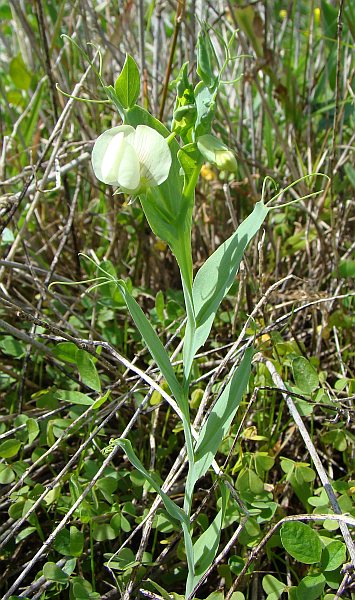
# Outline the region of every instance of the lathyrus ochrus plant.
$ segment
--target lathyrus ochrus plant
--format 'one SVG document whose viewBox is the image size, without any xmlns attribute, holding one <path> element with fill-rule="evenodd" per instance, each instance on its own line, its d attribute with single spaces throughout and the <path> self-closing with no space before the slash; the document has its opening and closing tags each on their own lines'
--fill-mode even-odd
<svg viewBox="0 0 355 600">
<path fill-rule="evenodd" d="M 188 65 L 184 64 L 175 83 L 177 91 L 171 131 L 144 109 L 136 104 L 140 90 L 140 75 L 135 61 L 128 54 L 121 73 L 114 86 L 105 86 L 100 73 L 99 77 L 109 98 L 120 114 L 123 124 L 102 133 L 95 143 L 92 155 L 93 168 L 98 179 L 117 188 L 116 192 L 123 192 L 138 198 L 153 233 L 169 245 L 177 261 L 180 270 L 187 317 L 183 348 L 183 376 L 177 377 L 168 354 L 146 316 L 122 279 L 116 282 L 134 322 L 168 385 L 172 396 L 171 403 L 182 420 L 188 460 L 188 468 L 183 509 L 165 494 L 137 457 L 129 441 L 124 439 L 111 440 L 108 450 L 115 444 L 122 448 L 135 468 L 141 472 L 160 496 L 170 516 L 182 526 L 188 566 L 186 598 L 192 597 L 194 589 L 211 564 L 218 549 L 228 497 L 228 490 L 220 478 L 221 507 L 214 520 L 205 532 L 194 542 L 190 518 L 194 485 L 212 467 L 219 474 L 219 469 L 214 459 L 222 440 L 227 433 L 248 383 L 254 349 L 248 349 L 236 370 L 227 377 L 227 383 L 200 431 L 196 432 L 191 424 L 189 410 L 189 384 L 194 357 L 207 340 L 218 308 L 233 283 L 244 253 L 250 241 L 258 231 L 271 208 L 263 203 L 263 197 L 233 235 L 218 247 L 202 266 L 194 278 L 191 248 L 192 218 L 197 180 L 204 161 L 209 161 L 224 170 L 235 171 L 236 160 L 232 152 L 211 133 L 217 93 L 222 82 L 222 75 L 229 58 L 229 46 L 225 45 L 226 61 L 218 71 L 216 57 L 209 37 L 205 30 L 199 36 L 197 71 L 200 81 L 194 88 L 188 80 Z"/>
</svg>

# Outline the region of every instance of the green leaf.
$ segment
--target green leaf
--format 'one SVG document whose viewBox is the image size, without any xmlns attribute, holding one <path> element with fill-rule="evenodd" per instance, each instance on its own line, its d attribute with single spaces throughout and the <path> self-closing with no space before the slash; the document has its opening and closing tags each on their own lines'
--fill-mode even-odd
<svg viewBox="0 0 355 600">
<path fill-rule="evenodd" d="M 17 544 L 21 541 L 26 538 L 30 535 L 35 531 L 36 531 L 36 527 L 30 526 L 29 526 L 19 532 L 15 538 L 16 545 Z"/>
<path fill-rule="evenodd" d="M 186 333 L 187 347 L 184 359 L 186 370 L 190 369 L 194 357 L 197 351 L 206 341 L 210 332 L 214 318 L 218 308 L 231 286 L 234 280 L 245 250 L 248 244 L 260 228 L 269 210 L 261 201 L 256 204 L 253 212 L 247 217 L 230 238 L 220 245 L 218 249 L 211 255 L 197 273 L 193 285 L 192 293 L 196 319 L 196 331 L 192 330 L 190 324 L 187 325 Z"/>
<path fill-rule="evenodd" d="M 16 87 L 21 90 L 28 90 L 30 86 L 31 80 L 31 75 L 28 71 L 24 62 L 20 54 L 11 60 L 9 68 L 9 73 L 12 80 Z"/>
<path fill-rule="evenodd" d="M 304 356 L 298 356 L 292 360 L 292 368 L 294 380 L 297 387 L 305 394 L 309 395 L 318 387 L 319 383 L 319 378 L 317 372 L 311 364 Z"/>
<path fill-rule="evenodd" d="M 354 278 L 355 276 L 355 260 L 341 260 L 339 264 L 339 275 L 343 278 Z"/>
<path fill-rule="evenodd" d="M 101 392 L 101 384 L 99 376 L 95 365 L 90 355 L 85 351 L 81 349 L 77 349 L 76 354 L 76 361 L 78 369 L 82 382 L 90 388 L 96 391 Z"/>
<path fill-rule="evenodd" d="M 28 434 L 28 443 L 31 445 L 38 435 L 40 430 L 39 431 L 39 426 L 36 420 L 32 418 L 29 418 L 26 422 L 26 426 Z"/>
<path fill-rule="evenodd" d="M 336 569 L 345 563 L 346 557 L 346 547 L 344 543 L 338 540 L 334 540 L 329 543 L 323 550 L 321 560 L 321 566 L 323 571 L 332 571 Z"/>
<path fill-rule="evenodd" d="M 92 527 L 92 534 L 94 539 L 100 542 L 108 540 L 113 540 L 118 537 L 118 532 L 108 523 L 101 523 L 95 522 Z"/>
<path fill-rule="evenodd" d="M 219 77 L 214 74 L 214 67 L 218 67 L 218 61 L 216 53 L 210 37 L 208 29 L 203 23 L 197 39 L 197 66 L 196 71 L 203 83 L 209 88 L 216 86 Z"/>
<path fill-rule="evenodd" d="M 57 390 L 56 393 L 57 398 L 61 400 L 75 404 L 87 406 L 91 406 L 95 401 L 85 394 L 81 392 L 68 390 Z"/>
<path fill-rule="evenodd" d="M 21 343 L 12 337 L 10 336 L 4 336 L 0 341 L 0 348 L 4 353 L 16 358 L 20 358 L 24 356 L 25 350 Z"/>
<path fill-rule="evenodd" d="M 124 109 L 128 109 L 134 106 L 138 98 L 140 91 L 140 77 L 139 70 L 135 61 L 128 53 L 123 67 L 123 68 L 115 83 L 115 93 L 120 103 Z"/>
<path fill-rule="evenodd" d="M 264 575 L 262 582 L 262 586 L 264 590 L 268 595 L 273 594 L 275 595 L 275 598 L 280 598 L 282 594 L 287 587 L 287 585 L 277 579 L 272 575 Z"/>
<path fill-rule="evenodd" d="M 244 492 L 254 494 L 260 494 L 264 491 L 264 486 L 263 482 L 253 470 L 248 468 L 240 470 L 236 484 L 236 488 L 241 492 Z"/>
<path fill-rule="evenodd" d="M 121 292 L 133 319 L 151 354 L 153 358 L 156 362 L 178 403 L 180 402 L 182 394 L 181 387 L 177 380 L 173 369 L 171 365 L 169 356 L 154 329 L 142 310 L 136 301 L 130 293 L 125 283 L 121 280 L 116 283 Z"/>
<path fill-rule="evenodd" d="M 245 354 L 238 368 L 221 394 L 201 430 L 199 436 L 195 449 L 195 463 L 193 469 L 193 478 L 195 482 L 204 475 L 210 466 L 221 443 L 228 431 L 240 403 L 249 380 L 252 358 L 254 353 L 253 349 L 248 349 Z"/>
<path fill-rule="evenodd" d="M 62 342 L 57 344 L 53 351 L 54 356 L 60 360 L 65 362 L 69 362 L 75 364 L 76 362 L 76 355 L 78 348 L 74 343 L 70 342 Z"/>
<path fill-rule="evenodd" d="M 297 587 L 297 591 L 296 592 L 298 600 L 316 600 L 320 597 L 323 592 L 325 586 L 326 580 L 323 574 L 318 574 L 314 575 L 308 575 L 304 578 L 301 581 Z"/>
<path fill-rule="evenodd" d="M 74 526 L 70 526 L 70 556 L 77 557 L 81 556 L 83 551 L 84 543 L 84 534 Z"/>
<path fill-rule="evenodd" d="M 318 534 L 309 525 L 296 521 L 291 521 L 283 524 L 280 531 L 281 542 L 286 551 L 295 559 L 305 564 L 313 564 L 319 562 L 321 558 L 322 548 L 321 542 Z"/>
<path fill-rule="evenodd" d="M 46 562 L 43 568 L 43 574 L 44 578 L 50 581 L 53 581 L 57 583 L 63 584 L 67 583 L 69 578 L 67 574 L 53 562 Z"/>
<path fill-rule="evenodd" d="M 214 520 L 196 541 L 193 547 L 193 552 L 195 568 L 195 575 L 193 585 L 195 587 L 214 560 L 219 546 L 222 527 L 225 516 L 226 508 L 229 495 L 226 487 L 223 482 L 220 482 L 220 486 L 222 501 L 222 505 Z"/>
<path fill-rule="evenodd" d="M 68 530 L 69 529 L 62 529 L 57 535 L 54 541 L 53 546 L 56 551 L 65 556 L 70 556 L 70 534 Z"/>
<path fill-rule="evenodd" d="M 14 457 L 18 452 L 21 446 L 22 446 L 22 442 L 15 439 L 8 439 L 10 440 L 6 440 L 0 444 L 0 457 L 6 459 Z"/>
<path fill-rule="evenodd" d="M 7 485 L 11 483 L 15 480 L 15 474 L 14 472 L 8 465 L 0 464 L 0 485 Z"/>
<path fill-rule="evenodd" d="M 93 402 L 92 408 L 93 410 L 97 410 L 107 401 L 111 394 L 111 390 L 107 390 L 105 394 Z"/>
<path fill-rule="evenodd" d="M 162 491 L 162 490 L 150 473 L 146 470 L 136 455 L 129 440 L 125 439 L 118 439 L 113 441 L 114 444 L 121 447 L 134 467 L 144 475 L 146 479 L 157 493 L 159 494 L 167 511 L 175 520 L 188 527 L 189 525 L 189 521 L 187 516 L 181 508 L 172 501 L 166 493 Z"/>
</svg>

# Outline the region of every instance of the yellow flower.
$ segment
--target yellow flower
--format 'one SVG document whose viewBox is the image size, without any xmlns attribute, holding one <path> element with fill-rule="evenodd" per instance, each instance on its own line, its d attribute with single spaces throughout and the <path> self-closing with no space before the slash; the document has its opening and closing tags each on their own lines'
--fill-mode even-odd
<svg viewBox="0 0 355 600">
<path fill-rule="evenodd" d="M 207 165 L 203 165 L 201 169 L 201 177 L 207 181 L 212 181 L 216 179 L 216 176 L 213 170 Z"/>
</svg>

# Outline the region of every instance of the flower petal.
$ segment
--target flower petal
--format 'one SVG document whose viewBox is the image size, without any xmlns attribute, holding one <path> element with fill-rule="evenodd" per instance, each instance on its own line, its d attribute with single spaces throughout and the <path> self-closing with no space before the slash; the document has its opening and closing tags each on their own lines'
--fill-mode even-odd
<svg viewBox="0 0 355 600">
<path fill-rule="evenodd" d="M 141 164 L 141 176 L 142 180 L 146 185 L 153 186 L 159 185 L 165 181 L 168 177 L 172 161 L 170 149 L 168 144 L 165 138 L 152 128 L 144 125 L 138 125 L 136 129 L 133 141 L 134 148 Z M 130 143 L 132 143 L 130 138 Z"/>
<path fill-rule="evenodd" d="M 109 163 L 115 160 L 112 152 L 111 154 L 112 146 L 107 156 L 106 154 L 109 147 L 115 137 L 118 136 L 113 145 L 119 145 L 119 140 L 123 139 L 134 132 L 134 128 L 127 125 L 122 125 L 110 129 L 101 134 L 96 141 L 92 153 L 92 157 L 91 157 L 93 169 L 96 177 L 101 181 L 107 184 L 113 185 L 117 185 L 117 167 L 114 173 L 111 169 L 114 165 L 109 166 L 106 161 L 109 156 Z"/>
<path fill-rule="evenodd" d="M 119 150 L 119 156 L 117 160 L 117 166 L 116 179 L 117 183 L 122 190 L 127 193 L 132 193 L 136 192 L 140 185 L 140 163 L 134 147 L 124 138 Z"/>
</svg>

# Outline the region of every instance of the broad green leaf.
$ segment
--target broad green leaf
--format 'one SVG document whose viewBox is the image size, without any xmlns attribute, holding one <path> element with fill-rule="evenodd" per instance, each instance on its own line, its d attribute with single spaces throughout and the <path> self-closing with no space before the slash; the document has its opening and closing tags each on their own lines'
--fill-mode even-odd
<svg viewBox="0 0 355 600">
<path fill-rule="evenodd" d="M 53 562 L 46 562 L 43 568 L 43 574 L 44 578 L 51 581 L 55 581 L 57 583 L 63 584 L 67 583 L 69 578 L 67 574 L 59 567 Z"/>
<path fill-rule="evenodd" d="M 346 547 L 344 543 L 339 540 L 332 540 L 323 550 L 321 560 L 322 571 L 332 571 L 337 569 L 345 563 L 346 557 Z"/>
<path fill-rule="evenodd" d="M 13 470 L 7 465 L 3 464 L 0 464 L 0 485 L 6 485 L 13 482 L 15 479 L 15 474 Z"/>
<path fill-rule="evenodd" d="M 296 560 L 305 564 L 313 564 L 319 562 L 321 558 L 322 548 L 320 538 L 317 532 L 308 525 L 298 521 L 291 521 L 283 524 L 280 531 L 281 542 L 286 551 Z"/>
<path fill-rule="evenodd" d="M 92 591 L 92 587 L 90 583 L 81 577 L 77 576 L 71 578 L 70 583 L 71 587 L 70 600 L 99 600 L 100 594 Z"/>
<path fill-rule="evenodd" d="M 236 488 L 241 492 L 244 492 L 254 494 L 260 494 L 264 491 L 264 486 L 263 482 L 253 470 L 249 468 L 245 468 L 240 471 L 236 484 Z"/>
<path fill-rule="evenodd" d="M 160 496 L 168 513 L 176 520 L 185 526 L 189 526 L 189 521 L 187 516 L 181 508 L 172 501 L 166 493 L 162 491 L 162 490 L 150 473 L 146 470 L 141 462 L 135 453 L 129 440 L 125 439 L 116 439 L 113 443 L 121 447 L 134 467 L 143 474 L 153 488 Z"/>
<path fill-rule="evenodd" d="M 76 566 L 77 559 L 74 557 L 70 557 L 69 559 L 68 557 L 62 568 L 62 569 L 66 574 L 70 576 L 74 571 Z"/>
<path fill-rule="evenodd" d="M 0 339 L 0 348 L 4 353 L 16 358 L 20 358 L 25 355 L 25 350 L 22 344 L 17 340 L 11 336 L 5 336 Z"/>
<path fill-rule="evenodd" d="M 38 435 L 40 430 L 39 431 L 39 426 L 36 420 L 32 418 L 30 418 L 26 421 L 26 425 L 28 436 L 28 443 L 31 445 Z"/>
<path fill-rule="evenodd" d="M 62 529 L 57 535 L 54 541 L 53 546 L 56 551 L 65 556 L 70 556 L 70 534 L 68 530 L 69 529 Z"/>
<path fill-rule="evenodd" d="M 90 355 L 86 351 L 77 348 L 76 357 L 76 361 L 79 373 L 82 381 L 85 385 L 94 390 L 100 392 L 101 390 L 101 384 L 99 376 L 95 365 Z"/>
<path fill-rule="evenodd" d="M 194 545 L 193 550 L 195 566 L 195 576 L 193 584 L 195 587 L 214 560 L 219 546 L 221 533 L 229 494 L 226 487 L 222 481 L 220 485 L 222 504 L 221 508 L 213 521 L 197 540 Z"/>
<path fill-rule="evenodd" d="M 131 567 L 135 564 L 137 564 L 135 561 L 135 555 L 130 548 L 125 547 L 118 551 L 112 558 L 109 562 L 104 565 L 108 566 L 112 569 L 125 570 Z"/>
<path fill-rule="evenodd" d="M 118 532 L 108 523 L 104 523 L 94 522 L 92 529 L 92 534 L 94 539 L 99 542 L 109 540 L 113 540 L 117 538 Z"/>
<path fill-rule="evenodd" d="M 210 466 L 221 443 L 228 431 L 242 398 L 244 392 L 248 383 L 249 379 L 253 354 L 253 349 L 247 349 L 241 363 L 233 375 L 231 379 L 221 394 L 201 430 L 195 449 L 195 462 L 193 470 L 193 478 L 195 482 L 204 475 Z"/>
<path fill-rule="evenodd" d="M 187 325 L 186 332 L 187 347 L 184 354 L 185 369 L 189 372 L 194 357 L 197 351 L 206 341 L 210 332 L 215 315 L 220 304 L 226 295 L 234 280 L 245 250 L 250 241 L 258 231 L 268 213 L 268 209 L 261 200 L 256 205 L 252 213 L 247 217 L 230 238 L 220 245 L 218 249 L 211 255 L 197 273 L 193 285 L 192 295 L 196 321 L 196 331 L 191 330 L 190 324 Z"/>
<path fill-rule="evenodd" d="M 14 457 L 18 452 L 21 446 L 22 446 L 22 442 L 18 440 L 14 439 L 10 439 L 6 440 L 0 444 L 0 457 L 6 459 Z"/>
<path fill-rule="evenodd" d="M 262 584 L 263 590 L 269 595 L 274 593 L 276 598 L 280 598 L 282 594 L 288 585 L 280 581 L 272 575 L 268 574 L 263 577 Z"/>
<path fill-rule="evenodd" d="M 292 368 L 294 380 L 297 387 L 305 394 L 309 395 L 318 387 L 319 383 L 319 378 L 317 372 L 310 362 L 305 357 L 301 356 L 296 356 L 292 361 Z"/>
<path fill-rule="evenodd" d="M 83 551 L 84 543 L 84 536 L 83 532 L 78 529 L 74 526 L 70 526 L 70 556 L 77 557 L 81 556 Z"/>
<path fill-rule="evenodd" d="M 326 582 L 326 580 L 323 574 L 316 574 L 314 575 L 308 575 L 302 579 L 297 588 L 296 593 L 298 600 L 317 600 L 322 595 Z"/>
<path fill-rule="evenodd" d="M 121 280 L 116 283 L 121 292 L 133 319 L 151 354 L 153 358 L 156 362 L 178 403 L 181 400 L 182 392 L 180 385 L 177 380 L 168 355 L 163 345 L 148 319 L 136 301 L 130 293 L 124 282 Z"/>
<path fill-rule="evenodd" d="M 91 406 L 95 401 L 85 394 L 81 392 L 68 390 L 57 390 L 56 393 L 57 398 L 61 400 L 75 404 L 87 406 Z"/>
<path fill-rule="evenodd" d="M 118 99 L 124 109 L 128 109 L 135 105 L 139 95 L 140 89 L 140 77 L 139 70 L 133 58 L 127 53 L 125 62 L 121 72 L 115 83 L 115 92 Z"/>
<path fill-rule="evenodd" d="M 56 345 L 53 351 L 55 357 L 62 361 L 69 362 L 75 364 L 76 362 L 76 354 L 78 349 L 76 345 L 72 342 L 61 342 Z"/>
<path fill-rule="evenodd" d="M 29 536 L 35 531 L 36 531 L 36 527 L 30 526 L 29 526 L 19 532 L 20 533 L 16 535 L 15 540 L 16 544 L 17 544 L 21 541 Z"/>
</svg>

